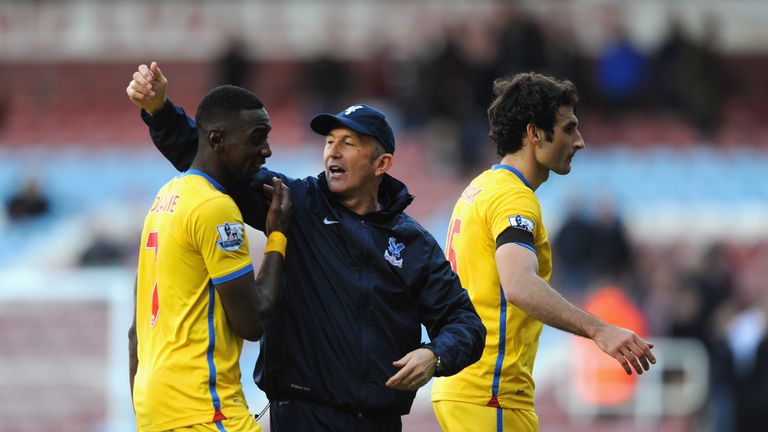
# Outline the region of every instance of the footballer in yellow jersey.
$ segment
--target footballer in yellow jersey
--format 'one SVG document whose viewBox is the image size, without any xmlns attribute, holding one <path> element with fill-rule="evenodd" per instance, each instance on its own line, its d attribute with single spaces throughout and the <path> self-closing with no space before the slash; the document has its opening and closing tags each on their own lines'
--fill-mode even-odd
<svg viewBox="0 0 768 432">
<path fill-rule="evenodd" d="M 501 241 L 514 242 L 536 253 L 539 266 L 539 276 L 548 281 L 551 273 L 551 255 L 546 230 L 542 222 L 538 200 L 522 175 L 515 168 L 504 165 L 496 165 L 472 181 L 462 194 L 454 209 L 449 229 L 446 251 L 487 330 L 486 345 L 481 359 L 454 376 L 437 378 L 433 386 L 432 400 L 453 400 L 494 407 L 516 408 L 534 410 L 532 370 L 542 326 L 541 322 L 505 300 L 495 262 L 497 243 Z"/>
<path fill-rule="evenodd" d="M 254 271 L 241 214 L 234 202 L 217 182 L 202 172 L 191 170 L 167 183 L 157 195 L 144 223 L 137 279 L 136 322 L 139 364 L 134 385 L 134 402 L 140 430 L 162 431 L 192 424 L 219 421 L 229 417 L 250 415 L 241 389 L 239 359 L 243 340 L 232 332 L 214 285 Z"/>
<path fill-rule="evenodd" d="M 574 84 L 535 73 L 522 73 L 494 81 L 494 98 L 488 110 L 491 139 L 495 142 L 501 162 L 474 179 L 457 200 L 449 228 L 446 253 L 487 329 L 486 345 L 481 359 L 453 376 L 436 378 L 431 395 L 436 416 L 445 431 L 500 431 L 533 432 L 538 430 L 538 419 L 534 409 L 534 385 L 532 372 L 540 334 L 545 324 L 591 339 L 606 353 L 618 361 L 628 375 L 634 369 L 640 374 L 656 361 L 650 350 L 652 346 L 633 332 L 608 324 L 571 304 L 548 285 L 552 268 L 550 247 L 535 192 L 552 172 L 562 175 L 570 173 L 572 157 L 586 145 L 577 128 L 578 122 L 574 111 L 578 98 Z"/>
<path fill-rule="evenodd" d="M 272 125 L 261 101 L 251 92 L 235 86 L 219 86 L 207 93 L 198 107 L 197 128 L 201 138 L 190 170 L 166 183 L 159 191 L 145 218 L 140 247 L 136 286 L 135 317 L 129 336 L 130 366 L 133 402 L 139 431 L 182 431 L 254 432 L 262 430 L 250 414 L 241 386 L 240 357 L 243 339 L 258 340 L 272 315 L 283 280 L 283 263 L 287 241 L 283 233 L 288 229 L 292 212 L 289 192 L 279 179 L 273 179 L 273 185 L 262 187 L 271 200 L 266 216 L 265 231 L 269 234 L 260 271 L 255 278 L 241 212 L 226 190 L 249 183 L 271 152 L 266 138 Z"/>
</svg>

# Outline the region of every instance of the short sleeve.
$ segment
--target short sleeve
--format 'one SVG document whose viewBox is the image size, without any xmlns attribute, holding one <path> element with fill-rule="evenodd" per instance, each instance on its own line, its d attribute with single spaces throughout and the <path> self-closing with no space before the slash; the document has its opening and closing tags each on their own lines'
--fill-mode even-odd
<svg viewBox="0 0 768 432">
<path fill-rule="evenodd" d="M 241 213 L 230 196 L 220 196 L 206 201 L 194 209 L 190 215 L 189 238 L 193 239 L 194 246 L 200 251 L 207 270 L 211 277 L 214 284 L 220 284 L 237 278 L 253 270 L 253 265 L 250 257 L 244 222 Z"/>
<path fill-rule="evenodd" d="M 534 246 L 536 242 L 535 237 L 541 218 L 539 204 L 534 194 L 527 190 L 505 191 L 492 197 L 488 206 L 487 221 L 498 247 L 506 243 L 517 243 L 535 252 Z"/>
</svg>

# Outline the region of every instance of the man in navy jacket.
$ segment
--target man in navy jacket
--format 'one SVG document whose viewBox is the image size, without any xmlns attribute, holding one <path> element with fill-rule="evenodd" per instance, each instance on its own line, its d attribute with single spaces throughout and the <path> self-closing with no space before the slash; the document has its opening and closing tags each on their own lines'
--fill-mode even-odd
<svg viewBox="0 0 768 432">
<path fill-rule="evenodd" d="M 413 199 L 405 185 L 385 172 L 392 166 L 395 143 L 393 132 L 383 113 L 360 103 L 335 115 L 319 114 L 311 121 L 311 129 L 326 137 L 323 155 L 324 173 L 298 180 L 262 168 L 250 186 L 231 193 L 248 224 L 262 231 L 268 203 L 260 188 L 275 175 L 289 187 L 294 204 L 294 219 L 287 235 L 291 238 L 286 254 L 285 271 L 286 287 L 263 337 L 254 379 L 270 400 L 271 431 L 350 430 L 400 431 L 400 416 L 408 413 L 417 390 L 434 375 L 451 375 L 479 359 L 485 342 L 485 328 L 437 242 L 420 224 L 403 212 Z M 196 152 L 197 136 L 194 121 L 165 98 L 167 82 L 156 63 L 139 67 L 126 91 L 141 111 L 156 146 L 181 172 L 187 169 Z M 431 342 L 422 345 L 420 323 L 426 326 Z"/>
</svg>

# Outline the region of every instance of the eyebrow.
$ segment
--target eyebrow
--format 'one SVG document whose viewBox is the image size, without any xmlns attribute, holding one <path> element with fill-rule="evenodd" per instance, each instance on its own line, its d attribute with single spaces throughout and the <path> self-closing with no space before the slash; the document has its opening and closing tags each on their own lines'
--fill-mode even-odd
<svg viewBox="0 0 768 432">
<path fill-rule="evenodd" d="M 267 124 L 263 124 L 255 126 L 249 130 L 249 134 L 258 133 L 264 132 L 264 131 L 268 132 L 272 130 L 272 129 L 271 125 Z"/>
<path fill-rule="evenodd" d="M 353 138 L 360 135 L 345 133 L 338 136 L 335 135 L 331 132 L 329 132 L 326 136 L 326 138 L 330 137 L 337 138 Z"/>
</svg>

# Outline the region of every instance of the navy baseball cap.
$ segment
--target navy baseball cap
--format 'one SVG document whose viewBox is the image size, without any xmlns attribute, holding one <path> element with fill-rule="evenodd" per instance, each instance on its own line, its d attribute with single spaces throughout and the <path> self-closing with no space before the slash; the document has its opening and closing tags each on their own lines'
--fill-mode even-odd
<svg viewBox="0 0 768 432">
<path fill-rule="evenodd" d="M 353 130 L 359 133 L 371 136 L 378 140 L 382 145 L 386 152 L 394 154 L 395 146 L 394 133 L 386 118 L 385 114 L 365 104 L 356 104 L 342 111 L 335 115 L 324 113 L 316 115 L 311 121 L 310 126 L 312 130 L 321 135 L 326 136 L 336 125 L 340 124 Z"/>
</svg>

